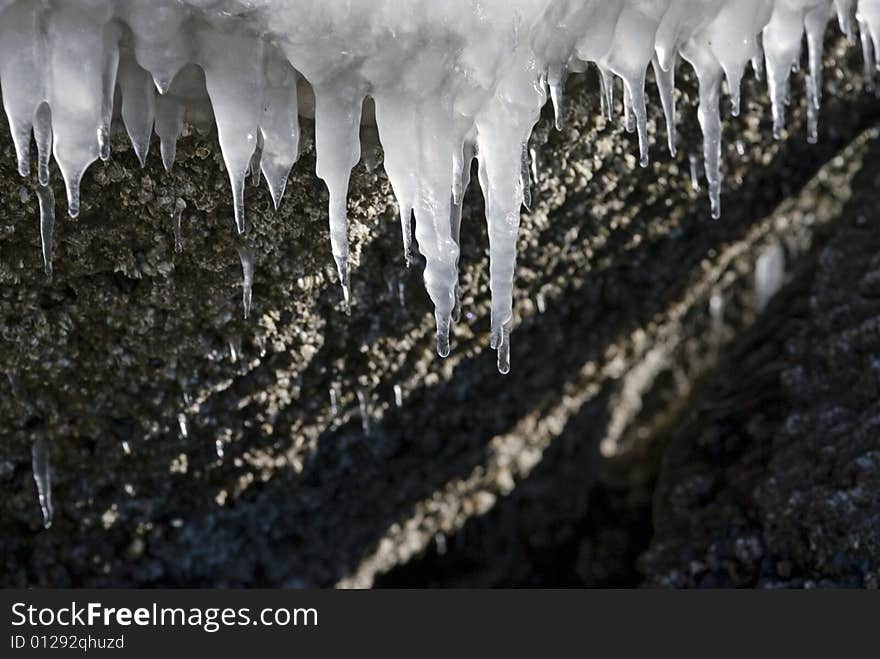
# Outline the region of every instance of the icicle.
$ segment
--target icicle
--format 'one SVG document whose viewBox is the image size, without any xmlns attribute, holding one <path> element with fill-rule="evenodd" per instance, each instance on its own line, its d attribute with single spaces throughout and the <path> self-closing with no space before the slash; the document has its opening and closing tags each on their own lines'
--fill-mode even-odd
<svg viewBox="0 0 880 659">
<path fill-rule="evenodd" d="M 23 178 L 30 175 L 30 140 L 34 111 L 45 95 L 42 72 L 45 56 L 45 31 L 40 10 L 34 4 L 17 3 L 4 10 L 0 22 L 0 43 L 4 49 L 0 61 L 0 82 L 3 104 L 9 123 L 17 160 L 18 172 Z"/>
<path fill-rule="evenodd" d="M 225 452 L 224 449 L 224 442 L 219 438 L 215 440 L 215 452 L 218 459 L 223 460 Z"/>
<path fill-rule="evenodd" d="M 403 407 L 403 393 L 401 388 L 399 384 L 395 384 L 393 387 L 395 406 L 399 408 Z"/>
<path fill-rule="evenodd" d="M 676 110 L 675 91 L 675 61 L 671 62 L 668 70 L 663 70 L 656 56 L 651 60 L 666 122 L 668 147 L 670 155 L 674 158 L 677 154 Z"/>
<path fill-rule="evenodd" d="M 182 229 L 181 224 L 183 211 L 187 208 L 185 201 L 181 198 L 176 198 L 175 207 L 171 215 L 172 221 L 172 229 L 174 241 L 174 251 L 178 253 L 182 252 L 183 248 L 182 233 Z"/>
<path fill-rule="evenodd" d="M 781 139 L 785 124 L 785 109 L 790 101 L 790 75 L 794 66 L 798 63 L 804 29 L 803 18 L 799 10 L 785 3 L 776 3 L 770 21 L 763 31 L 763 40 L 768 88 L 770 93 L 773 122 L 773 139 Z"/>
<path fill-rule="evenodd" d="M 105 162 L 109 160 L 111 147 L 110 138 L 111 124 L 113 113 L 114 94 L 115 90 L 119 64 L 119 43 L 121 36 L 121 31 L 118 24 L 112 22 L 107 24 L 104 30 L 103 57 L 101 83 L 102 87 L 101 96 L 101 117 L 100 124 L 97 129 L 97 139 L 100 159 Z"/>
<path fill-rule="evenodd" d="M 500 125 L 490 120 L 478 121 L 477 126 L 480 181 L 484 194 L 490 246 L 490 288 L 492 297 L 490 346 L 497 351 L 498 371 L 505 375 L 510 370 L 510 332 L 513 322 L 512 293 L 517 241 L 523 192 L 521 185 L 521 142 L 510 139 L 518 133 L 525 135 L 529 133 L 538 117 L 537 113 L 530 115 L 527 106 L 523 106 L 518 125 Z"/>
<path fill-rule="evenodd" d="M 52 494 L 52 483 L 48 441 L 41 437 L 34 441 L 32 448 L 32 466 L 33 476 L 37 489 L 39 502 L 43 518 L 44 528 L 48 529 L 52 526 L 54 512 Z"/>
<path fill-rule="evenodd" d="M 181 438 L 185 440 L 188 438 L 188 425 L 186 415 L 182 412 L 177 415 L 178 424 Z"/>
<path fill-rule="evenodd" d="M 412 207 L 402 205 L 398 204 L 403 248 L 404 260 L 407 268 L 411 267 L 412 255 Z"/>
<path fill-rule="evenodd" d="M 700 102 L 698 112 L 698 116 L 704 137 L 704 166 L 709 194 L 712 219 L 719 219 L 721 215 L 720 191 L 721 187 L 720 162 L 721 154 L 721 124 L 718 106 L 718 97 L 720 86 L 720 79 L 700 80 Z"/>
<path fill-rule="evenodd" d="M 722 72 L 721 66 L 703 42 L 691 41 L 682 51 L 682 56 L 691 63 L 695 70 L 699 81 L 699 96 L 698 119 L 703 135 L 703 147 L 704 167 L 709 195 L 712 219 L 719 219 L 721 214 L 720 196 L 721 186 L 720 164 L 721 152 L 721 123 L 719 100 Z M 694 180 L 693 165 L 692 160 L 692 180 Z"/>
<path fill-rule="evenodd" d="M 258 187 L 260 183 L 261 173 L 261 163 L 263 148 L 263 140 L 262 133 L 258 131 L 257 135 L 256 146 L 249 163 L 247 172 L 251 178 L 251 183 L 254 187 Z"/>
<path fill-rule="evenodd" d="M 451 232 L 453 240 L 459 247 L 459 255 L 456 259 L 455 266 L 457 271 L 459 266 L 460 254 L 460 234 L 464 195 L 470 183 L 472 163 L 475 156 L 474 134 L 469 134 L 464 143 L 461 150 L 461 156 L 456 158 L 457 169 L 453 172 L 454 189 L 459 188 L 458 199 L 454 193 L 451 217 Z M 456 281 L 454 292 L 454 304 L 451 318 L 454 323 L 460 322 L 461 309 L 460 292 L 458 281 Z M 528 187 L 528 171 L 526 171 L 523 185 Z M 526 141 L 524 148 L 528 146 Z"/>
<path fill-rule="evenodd" d="M 141 166 L 145 166 L 147 156 L 156 113 L 155 91 L 152 79 L 149 73 L 138 65 L 132 56 L 121 57 L 119 65 L 119 83 L 122 100 L 121 114 L 130 141 Z"/>
<path fill-rule="evenodd" d="M 34 190 L 38 199 L 40 218 L 40 230 L 44 268 L 47 275 L 51 276 L 53 271 L 52 258 L 53 233 L 55 218 L 55 200 L 52 188 L 49 186 L 37 185 Z"/>
<path fill-rule="evenodd" d="M 824 36 L 830 16 L 830 7 L 826 5 L 819 5 L 810 11 L 805 18 L 805 27 L 807 38 L 809 62 L 809 73 L 807 79 L 807 106 L 808 142 L 814 144 L 818 142 L 818 132 L 819 112 L 821 104 L 823 80 L 822 74 L 824 45 Z"/>
<path fill-rule="evenodd" d="M 554 63 L 548 68 L 547 77 L 547 84 L 549 88 L 551 101 L 553 106 L 555 123 L 555 129 L 561 131 L 564 125 L 563 108 L 562 109 L 565 78 L 565 72 L 563 66 L 559 63 Z"/>
<path fill-rule="evenodd" d="M 158 94 L 166 94 L 171 89 L 173 79 L 189 61 L 192 44 L 192 36 L 184 33 L 183 26 L 191 17 L 185 6 L 188 2 L 175 2 L 171 0 L 150 0 L 150 2 L 132 2 L 120 3 L 119 11 L 123 13 L 125 21 L 131 29 L 135 57 L 144 69 L 151 73 Z"/>
<path fill-rule="evenodd" d="M 357 390 L 357 397 L 359 405 L 359 411 L 361 420 L 362 430 L 365 435 L 369 436 L 371 431 L 370 422 L 370 416 L 368 400 L 366 392 L 362 390 Z"/>
<path fill-rule="evenodd" d="M 455 121 L 456 117 L 449 99 L 433 100 L 429 103 L 414 103 L 406 96 L 390 94 L 375 96 L 376 121 L 385 150 L 385 167 L 399 203 L 405 208 L 410 202 L 414 208 L 416 237 L 420 253 L 425 257 L 424 282 L 434 306 L 437 334 L 437 353 L 443 357 L 449 355 L 449 335 L 458 278 L 457 266 L 459 249 L 452 232 L 454 177 L 453 169 L 457 150 L 461 151 L 467 128 Z"/>
<path fill-rule="evenodd" d="M 759 33 L 756 38 L 758 49 L 757 53 L 751 58 L 751 65 L 755 75 L 756 80 L 759 82 L 763 82 L 765 75 L 765 55 L 763 47 L 763 34 Z"/>
<path fill-rule="evenodd" d="M 859 33 L 864 65 L 865 90 L 869 92 L 874 92 L 874 82 L 876 66 L 875 57 L 875 53 L 868 25 L 862 17 L 857 14 L 859 29 Z"/>
<path fill-rule="evenodd" d="M 638 135 L 640 155 L 640 166 L 645 169 L 649 164 L 647 125 L 647 114 L 644 90 L 644 74 L 640 78 L 634 79 L 624 79 L 624 84 L 626 92 L 625 98 L 630 100 L 630 109 Z"/>
<path fill-rule="evenodd" d="M 52 148 L 52 136 L 51 111 L 47 103 L 43 102 L 38 107 L 35 113 L 33 130 L 38 154 L 38 180 L 41 186 L 49 186 L 49 164 Z"/>
<path fill-rule="evenodd" d="M 627 133 L 634 133 L 636 128 L 635 118 L 632 106 L 632 99 L 628 85 L 624 81 L 623 92 L 623 125 Z"/>
<path fill-rule="evenodd" d="M 198 37 L 201 47 L 201 64 L 205 74 L 205 83 L 213 107 L 219 142 L 232 189 L 235 223 L 239 234 L 243 234 L 247 229 L 244 205 L 244 193 L 246 174 L 257 146 L 264 91 L 263 75 L 264 61 L 264 48 L 262 40 L 219 31 L 215 29 L 200 30 Z"/>
<path fill-rule="evenodd" d="M 854 40 L 854 31 L 853 22 L 854 6 L 855 0 L 834 0 L 834 3 L 837 15 L 839 29 L 846 37 L 851 44 Z"/>
<path fill-rule="evenodd" d="M 337 391 L 337 385 L 334 384 L 329 390 L 330 408 L 331 415 L 336 418 L 339 414 L 339 397 Z"/>
<path fill-rule="evenodd" d="M 279 208 L 286 186 L 290 170 L 298 158 L 300 133 L 298 118 L 297 73 L 292 66 L 278 54 L 269 53 L 265 61 L 266 77 L 265 99 L 260 126 L 263 142 L 263 152 L 260 166 L 273 200 L 274 208 Z"/>
<path fill-rule="evenodd" d="M 329 218 L 331 247 L 346 305 L 350 304 L 349 263 L 349 254 L 347 230 L 347 193 L 351 170 L 360 159 L 360 142 L 358 134 L 362 104 L 362 94 L 345 94 L 346 90 L 329 87 L 315 88 L 316 109 L 315 114 L 315 136 L 317 156 L 316 173 L 326 183 L 329 194 Z"/>
<path fill-rule="evenodd" d="M 698 158 L 695 154 L 689 154 L 689 166 L 691 186 L 693 191 L 699 192 L 701 188 L 699 179 Z"/>
<path fill-rule="evenodd" d="M 233 335 L 228 338 L 228 345 L 230 357 L 230 361 L 233 363 L 237 363 L 241 354 L 241 337 L 237 335 Z"/>
<path fill-rule="evenodd" d="M 255 255 L 252 249 L 242 246 L 238 247 L 238 253 L 241 261 L 243 277 L 242 282 L 242 294 L 243 314 L 245 319 L 249 318 L 252 300 L 252 289 L 254 278 Z"/>
<path fill-rule="evenodd" d="M 613 120 L 614 106 L 614 79 L 610 71 L 604 67 L 598 64 L 599 73 L 601 100 L 601 107 L 604 118 L 609 122 Z"/>
<path fill-rule="evenodd" d="M 112 98 L 106 98 L 105 90 L 113 90 L 116 70 L 112 63 L 118 55 L 117 41 L 118 35 L 112 26 L 104 26 L 112 10 L 107 6 L 102 9 L 92 6 L 86 9 L 71 5 L 57 5 L 47 15 L 47 40 L 49 55 L 47 71 L 48 102 L 52 110 L 53 138 L 53 152 L 66 186 L 68 201 L 68 212 L 71 217 L 78 216 L 80 208 L 80 182 L 88 166 L 102 155 L 102 149 L 98 136 L 108 125 L 107 115 L 112 106 Z"/>
<path fill-rule="evenodd" d="M 170 172 L 176 159 L 176 143 L 182 131 L 185 107 L 181 101 L 168 95 L 155 97 L 155 131 L 160 139 L 160 150 L 164 168 Z"/>
</svg>

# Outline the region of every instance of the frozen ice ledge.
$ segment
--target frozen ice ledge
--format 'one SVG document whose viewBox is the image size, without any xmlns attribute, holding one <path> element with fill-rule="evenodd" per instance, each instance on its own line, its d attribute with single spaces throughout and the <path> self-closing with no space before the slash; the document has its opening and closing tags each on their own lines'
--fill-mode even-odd
<svg viewBox="0 0 880 659">
<path fill-rule="evenodd" d="M 491 338 L 502 374 L 509 370 L 512 291 L 521 205 L 529 206 L 529 137 L 548 98 L 561 128 L 564 78 L 594 63 L 601 75 L 603 111 L 611 116 L 616 78 L 622 80 L 624 121 L 638 133 L 641 165 L 649 164 L 644 84 L 648 65 L 653 67 L 666 119 L 669 149 L 675 153 L 675 68 L 679 57 L 693 66 L 699 81 L 699 121 L 704 135 L 704 161 L 713 218 L 720 215 L 721 82 L 726 77 L 731 114 L 738 114 L 740 81 L 749 62 L 759 76 L 766 70 L 776 137 L 784 127 L 790 73 L 799 63 L 806 40 L 808 75 L 808 139 L 815 140 L 821 96 L 823 35 L 831 19 L 853 40 L 858 28 L 869 84 L 880 47 L 880 0 L 0 0 L 0 85 L 22 176 L 31 176 L 31 139 L 36 144 L 36 175 L 41 186 L 48 186 L 50 153 L 65 181 L 69 215 L 78 215 L 80 179 L 92 161 L 109 158 L 111 121 L 120 116 L 137 155 L 144 162 L 153 131 L 159 136 L 164 166 L 171 168 L 183 122 L 214 119 L 231 185 L 237 231 L 247 231 L 243 187 L 248 173 L 262 173 L 277 207 L 299 150 L 299 114 L 314 116 L 318 175 L 328 187 L 331 247 L 345 298 L 349 296 L 347 192 L 351 170 L 361 158 L 360 126 L 364 98 L 371 97 L 386 170 L 399 205 L 405 259 L 410 260 L 412 216 L 418 248 L 426 262 L 424 281 L 435 309 L 438 354 L 448 355 L 450 326 L 456 316 L 461 204 L 476 157 L 490 240 Z M 48 187 L 38 194 L 45 265 L 50 271 L 54 200 Z M 246 313 L 254 264 L 247 253 L 243 257 Z"/>
</svg>

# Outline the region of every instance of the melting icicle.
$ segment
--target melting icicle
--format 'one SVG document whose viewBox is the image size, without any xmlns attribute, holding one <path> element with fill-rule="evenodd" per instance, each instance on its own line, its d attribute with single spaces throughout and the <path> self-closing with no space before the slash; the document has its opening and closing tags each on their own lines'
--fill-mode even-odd
<svg viewBox="0 0 880 659">
<path fill-rule="evenodd" d="M 51 187 L 39 185 L 34 188 L 38 201 L 40 218 L 40 230 L 44 268 L 47 275 L 51 276 L 53 271 L 52 258 L 53 234 L 55 219 L 55 200 L 53 191 Z"/>
<path fill-rule="evenodd" d="M 242 295 L 243 313 L 245 320 L 249 317 L 252 301 L 252 290 L 254 278 L 255 255 L 253 250 L 247 247 L 241 246 L 238 249 L 243 274 L 242 283 Z"/>
<path fill-rule="evenodd" d="M 661 101 L 667 129 L 667 142 L 670 155 L 674 158 L 677 154 L 676 110 L 675 93 L 675 62 L 670 63 L 668 70 L 663 70 L 656 56 L 652 59 L 652 66 Z"/>
<path fill-rule="evenodd" d="M 54 513 L 52 495 L 52 483 L 48 441 L 42 437 L 35 440 L 32 446 L 32 466 L 33 476 L 37 489 L 39 502 L 43 518 L 44 528 L 49 529 L 52 524 Z"/>
<path fill-rule="evenodd" d="M 324 87 L 315 89 L 316 110 L 315 135 L 317 156 L 316 163 L 316 173 L 326 183 L 329 194 L 329 218 L 331 247 L 346 305 L 350 304 L 349 261 L 349 252 L 347 230 L 347 192 L 351 170 L 357 163 L 360 157 L 360 142 L 358 133 L 362 103 L 361 94 L 347 95 L 334 88 Z"/>
</svg>

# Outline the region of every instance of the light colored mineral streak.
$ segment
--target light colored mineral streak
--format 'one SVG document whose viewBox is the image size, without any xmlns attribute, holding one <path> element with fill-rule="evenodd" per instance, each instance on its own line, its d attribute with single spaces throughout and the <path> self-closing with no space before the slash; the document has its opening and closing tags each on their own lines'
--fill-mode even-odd
<svg viewBox="0 0 880 659">
<path fill-rule="evenodd" d="M 808 140 L 817 140 L 822 84 L 821 67 L 823 34 L 832 15 L 850 38 L 858 24 L 869 84 L 880 47 L 880 0 L 388 0 L 0 0 L 0 81 L 21 175 L 30 176 L 32 134 L 37 145 L 37 180 L 46 186 L 50 150 L 64 179 L 70 215 L 78 215 L 80 178 L 92 161 L 109 158 L 110 124 L 117 110 L 141 163 L 146 160 L 151 132 L 159 136 L 162 161 L 170 169 L 183 123 L 214 120 L 232 191 L 234 220 L 239 232 L 246 231 L 245 180 L 265 178 L 276 207 L 281 201 L 289 171 L 299 155 L 299 114 L 314 111 L 318 175 L 328 187 L 331 249 L 346 300 L 350 297 L 346 194 L 351 170 L 361 158 L 361 124 L 373 121 L 373 113 L 362 116 L 365 99 L 372 99 L 385 168 L 399 203 L 405 258 L 410 258 L 412 217 L 419 250 L 426 260 L 424 280 L 435 309 L 438 354 L 448 355 L 450 327 L 458 316 L 459 213 L 476 151 L 490 240 L 491 338 L 501 372 L 509 370 L 513 280 L 521 205 L 531 205 L 526 146 L 544 103 L 552 101 L 558 128 L 565 122 L 565 77 L 595 63 L 600 72 L 603 114 L 613 117 L 614 75 L 622 80 L 623 123 L 638 134 L 640 164 L 647 167 L 649 155 L 644 83 L 648 65 L 653 67 L 666 119 L 669 152 L 676 153 L 674 79 L 679 55 L 695 69 L 699 80 L 699 120 L 704 136 L 703 157 L 712 217 L 721 215 L 721 83 L 726 77 L 731 115 L 740 112 L 740 81 L 750 60 L 757 73 L 764 67 L 771 96 L 774 136 L 782 136 L 791 75 L 806 41 L 808 80 Z M 50 225 L 46 194 L 39 197 L 43 227 Z M 44 255 L 51 252 L 50 232 L 44 232 Z"/>
</svg>

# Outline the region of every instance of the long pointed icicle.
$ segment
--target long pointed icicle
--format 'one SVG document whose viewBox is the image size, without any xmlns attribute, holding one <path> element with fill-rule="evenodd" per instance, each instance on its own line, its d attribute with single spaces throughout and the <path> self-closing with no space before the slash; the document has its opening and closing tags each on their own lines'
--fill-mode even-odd
<svg viewBox="0 0 880 659">
<path fill-rule="evenodd" d="M 805 19 L 805 26 L 808 48 L 809 70 L 807 78 L 807 118 L 808 142 L 814 144 L 818 142 L 818 134 L 819 112 L 821 104 L 823 79 L 822 70 L 822 62 L 824 50 L 824 37 L 827 25 L 830 19 L 830 5 L 819 5 L 808 13 Z"/>
<path fill-rule="evenodd" d="M 247 227 L 244 206 L 245 177 L 257 146 L 264 90 L 263 79 L 263 55 L 261 41 L 254 43 L 243 36 L 211 30 L 202 30 L 199 36 L 202 49 L 202 67 L 205 72 L 205 81 L 214 111 L 220 145 L 232 189 L 235 223 L 239 234 L 245 233 Z"/>
<path fill-rule="evenodd" d="M 53 236 L 53 232 L 55 220 L 55 198 L 51 186 L 37 185 L 34 190 L 38 200 L 40 220 L 40 230 L 42 250 L 45 271 L 47 275 L 51 276 L 53 271 L 52 256 Z"/>
<path fill-rule="evenodd" d="M 361 94 L 344 94 L 331 87 L 315 88 L 316 108 L 315 112 L 316 174 L 326 183 L 329 194 L 329 220 L 331 247 L 346 305 L 350 302 L 349 263 L 349 251 L 347 231 L 347 193 L 351 171 L 360 158 L 359 125 L 363 98 Z"/>
<path fill-rule="evenodd" d="M 665 119 L 667 131 L 667 142 L 670 155 L 674 158 L 677 154 L 676 104 L 675 97 L 675 64 L 674 59 L 669 65 L 668 70 L 663 70 L 656 56 L 652 60 L 652 65 Z"/>
<path fill-rule="evenodd" d="M 460 160 L 456 157 L 456 169 L 453 173 L 455 177 L 454 190 L 458 189 L 458 193 L 453 195 L 453 199 L 451 215 L 451 228 L 452 238 L 459 247 L 459 256 L 456 260 L 456 270 L 459 266 L 460 256 L 460 234 L 464 197 L 471 180 L 471 170 L 476 151 L 473 136 L 469 136 L 465 141 L 462 147 Z M 460 289 L 457 281 L 455 289 L 452 317 L 453 322 L 458 323 L 460 319 L 461 310 Z M 528 178 L 529 174 L 527 171 L 525 184 L 528 185 Z M 524 148 L 528 147 L 528 143 L 524 143 Z"/>
</svg>

